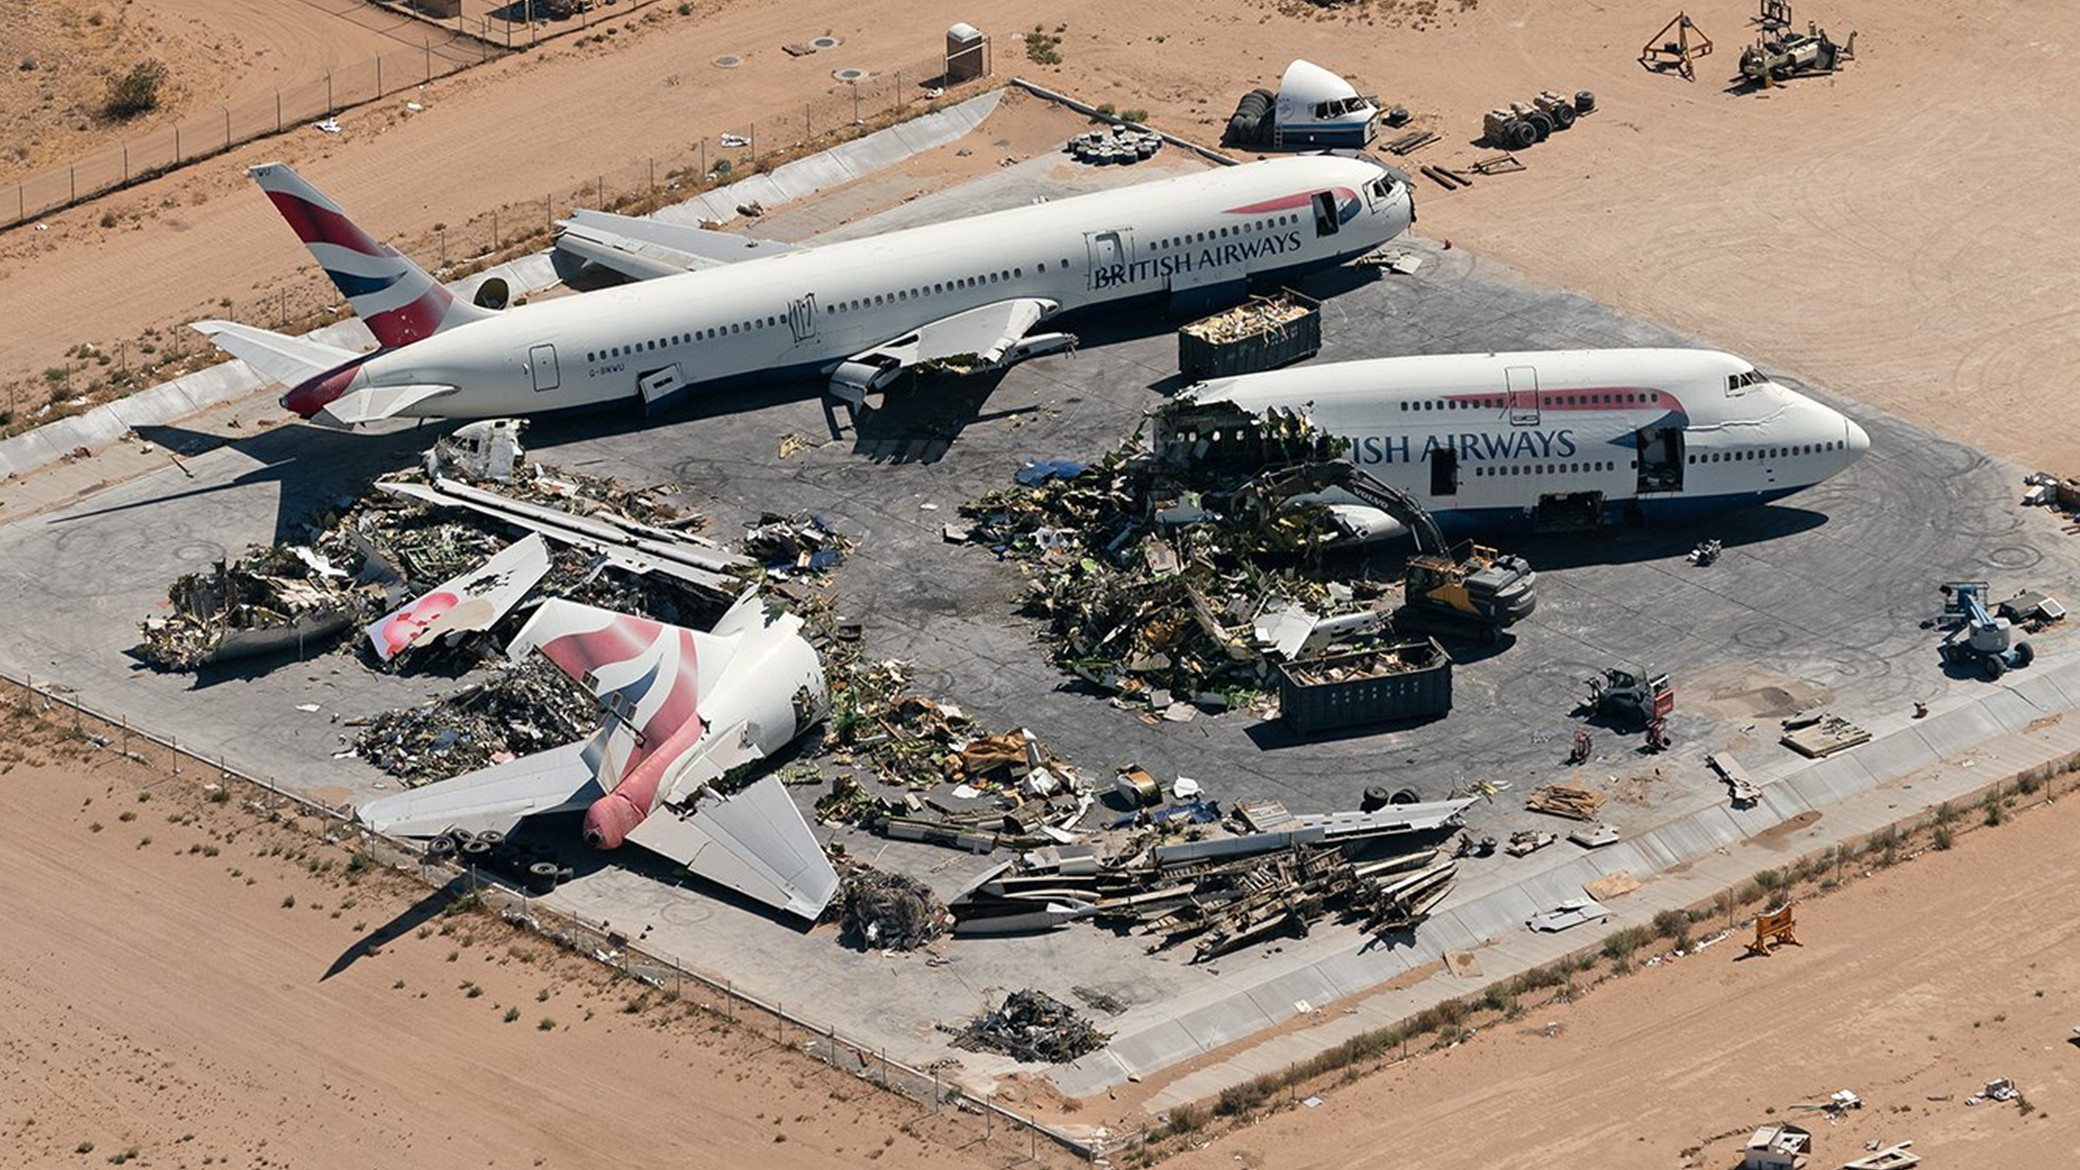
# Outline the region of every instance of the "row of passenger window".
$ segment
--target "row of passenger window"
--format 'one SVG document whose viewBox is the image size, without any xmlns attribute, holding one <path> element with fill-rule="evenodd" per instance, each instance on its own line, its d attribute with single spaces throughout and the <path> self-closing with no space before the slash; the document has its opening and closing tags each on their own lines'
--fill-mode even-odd
<svg viewBox="0 0 2080 1170">
<path fill-rule="evenodd" d="M 1615 463 L 1611 461 L 1593 461 L 1587 462 L 1535 465 L 1522 465 L 1508 464 L 1488 465 L 1476 464 L 1471 468 L 1475 477 L 1500 477 L 1533 474 L 1572 474 L 1606 472 L 1615 469 Z"/>
<path fill-rule="evenodd" d="M 1688 462 L 1692 464 L 1758 460 L 1800 456 L 1834 451 L 1843 448 L 1843 441 L 1832 441 L 1819 444 L 1807 444 L 1765 449 L 1753 449 L 1718 452 L 1692 453 L 1688 455 Z"/>
<path fill-rule="evenodd" d="M 1632 405 L 1659 404 L 1661 397 L 1660 393 L 1621 392 L 1596 394 L 1551 394 L 1539 396 L 1537 404 L 1541 407 L 1550 408 L 1587 405 Z M 1466 400 L 1453 399 L 1405 401 L 1398 404 L 1403 412 L 1415 411 L 1478 409 L 1499 410 L 1511 404 L 1507 396 Z"/>
<path fill-rule="evenodd" d="M 1152 246 L 1152 251 L 1162 251 L 1223 238 L 1238 237 L 1250 232 L 1262 232 L 1272 227 L 1289 226 L 1299 222 L 1298 215 L 1281 215 L 1257 220 L 1251 223 L 1230 227 L 1222 227 L 1215 231 L 1202 231 L 1179 237 L 1159 239 Z"/>
<path fill-rule="evenodd" d="M 942 282 L 837 302 L 830 307 L 833 313 L 848 312 L 942 294 L 949 290 L 968 289 L 1023 278 L 1023 267 L 1019 266 L 1012 269 L 975 275 L 950 282 Z M 629 344 L 587 353 L 587 362 L 623 357 L 695 341 L 701 341 L 778 326 L 783 320 L 782 316 L 774 315 Z M 1060 263 L 1066 272 L 1069 263 L 1065 257 Z M 1040 272 L 1046 271 L 1045 261 L 1037 265 Z"/>
</svg>

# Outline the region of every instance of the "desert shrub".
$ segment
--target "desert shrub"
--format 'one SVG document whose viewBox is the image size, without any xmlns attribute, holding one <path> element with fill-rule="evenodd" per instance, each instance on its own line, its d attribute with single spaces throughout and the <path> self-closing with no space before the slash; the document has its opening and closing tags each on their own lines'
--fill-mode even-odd
<svg viewBox="0 0 2080 1170">
<path fill-rule="evenodd" d="M 102 111 L 109 117 L 124 121 L 155 110 L 160 104 L 159 89 L 169 75 L 166 67 L 156 60 L 147 60 L 137 64 L 121 76 L 111 81 L 108 96 Z"/>
</svg>

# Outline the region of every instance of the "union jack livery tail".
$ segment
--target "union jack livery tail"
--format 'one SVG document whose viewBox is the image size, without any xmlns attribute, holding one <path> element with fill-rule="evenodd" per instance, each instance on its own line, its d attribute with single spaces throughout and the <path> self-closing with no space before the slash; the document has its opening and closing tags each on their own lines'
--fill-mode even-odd
<svg viewBox="0 0 2080 1170">
<path fill-rule="evenodd" d="M 285 164 L 271 163 L 252 168 L 251 174 L 385 350 L 399 348 L 455 325 L 491 315 L 489 310 L 456 299 L 431 275 L 391 247 L 376 241 L 346 217 L 339 207 Z"/>
</svg>

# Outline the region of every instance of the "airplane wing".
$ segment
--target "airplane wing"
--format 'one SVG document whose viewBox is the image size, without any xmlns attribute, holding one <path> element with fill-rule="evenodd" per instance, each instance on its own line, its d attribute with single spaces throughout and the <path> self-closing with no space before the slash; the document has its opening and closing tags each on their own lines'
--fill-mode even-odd
<svg viewBox="0 0 2080 1170">
<path fill-rule="evenodd" d="M 800 250 L 796 245 L 597 211 L 578 210 L 568 219 L 560 221 L 556 249 L 639 281 Z"/>
<path fill-rule="evenodd" d="M 1075 344 L 1075 336 L 1065 333 L 1029 334 L 1032 327 L 1058 310 L 1059 303 L 1038 298 L 1016 298 L 985 305 L 934 321 L 846 360 L 831 374 L 832 392 L 858 405 L 865 393 L 883 387 L 905 368 L 937 362 L 964 372 L 1007 365 L 1030 356 L 1069 348 Z"/>
<path fill-rule="evenodd" d="M 442 583 L 370 624 L 365 630 L 378 657 L 386 663 L 399 654 L 449 633 L 490 629 L 546 575 L 552 565 L 546 543 L 538 532 L 510 545 L 475 568 Z"/>
<path fill-rule="evenodd" d="M 367 802 L 355 810 L 358 821 L 379 832 L 400 837 L 434 837 L 454 828 L 510 832 L 525 816 L 582 809 L 603 794 L 585 757 L 590 744 L 579 742 Z"/>
<path fill-rule="evenodd" d="M 718 796 L 705 790 L 693 808 L 662 807 L 629 834 L 627 840 L 681 863 L 694 873 L 764 903 L 814 921 L 836 893 L 839 881 L 823 850 L 777 777 L 768 776 L 732 796 Z"/>
<path fill-rule="evenodd" d="M 223 320 L 207 320 L 192 323 L 190 327 L 202 334 L 223 350 L 242 360 L 268 378 L 292 386 L 339 366 L 357 356 L 355 352 L 296 337 Z"/>
</svg>

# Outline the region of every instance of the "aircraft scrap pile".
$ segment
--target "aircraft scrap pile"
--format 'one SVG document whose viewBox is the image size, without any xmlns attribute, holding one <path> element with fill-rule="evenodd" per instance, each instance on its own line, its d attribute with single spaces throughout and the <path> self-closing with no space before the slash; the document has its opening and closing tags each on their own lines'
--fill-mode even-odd
<svg viewBox="0 0 2080 1170">
<path fill-rule="evenodd" d="M 964 1028 L 940 1027 L 954 1036 L 951 1045 L 972 1051 L 1001 1053 L 1026 1062 L 1068 1063 L 1103 1047 L 1111 1038 L 1082 1017 L 1075 1009 L 1037 990 L 1028 989 L 1010 993 L 1001 1007 L 972 1019 Z"/>
<path fill-rule="evenodd" d="M 427 784 L 589 737 L 598 722 L 598 705 L 591 695 L 546 661 L 536 658 L 497 668 L 487 676 L 429 702 L 348 721 L 359 728 L 348 747 L 372 765 L 410 786 Z"/>
<path fill-rule="evenodd" d="M 1150 953 L 1192 943 L 1195 961 L 1205 961 L 1284 933 L 1306 934 L 1331 912 L 1375 935 L 1413 930 L 1429 917 L 1452 889 L 1457 862 L 1440 849 L 1469 800 L 1391 806 L 1370 812 L 1295 816 L 1274 801 L 1243 802 L 1224 827 L 1232 836 L 1178 828 L 1195 819 L 1198 801 L 1148 816 L 1151 827 L 1132 838 L 1124 850 L 1103 860 L 1087 845 L 1038 851 L 986 874 L 951 902 L 956 935 L 1028 933 L 1084 918 L 1150 939 Z"/>
<path fill-rule="evenodd" d="M 181 575 L 169 589 L 170 616 L 147 618 L 139 625 L 144 638 L 139 652 L 149 662 L 168 670 L 191 671 L 209 664 L 257 654 L 325 645 L 335 636 L 377 613 L 386 596 L 382 582 L 395 575 L 358 545 L 351 532 L 333 528 L 308 545 L 254 547 L 235 560 L 217 562 L 210 570 Z"/>
<path fill-rule="evenodd" d="M 890 837 L 983 852 L 999 847 L 1030 848 L 1065 840 L 1093 803 L 1086 781 L 1023 728 L 995 734 L 983 731 L 957 706 L 912 695 L 901 663 L 860 661 L 855 640 L 839 637 L 824 647 L 832 704 L 825 747 L 837 766 L 863 764 L 901 793 L 879 797 L 848 775 L 840 774 L 815 809 L 826 823 L 863 825 Z"/>
<path fill-rule="evenodd" d="M 500 552 L 536 513 L 576 518 L 575 523 L 617 523 L 656 533 L 686 534 L 706 523 L 701 515 L 674 504 L 668 490 L 637 490 L 607 479 L 565 472 L 522 460 L 506 432 L 508 462 L 486 461 L 488 430 L 464 429 L 427 452 L 426 468 L 383 478 L 375 492 L 326 518 L 306 543 L 255 546 L 240 558 L 179 578 L 169 590 L 170 615 L 143 620 L 141 655 L 166 669 L 183 670 L 260 654 L 323 649 L 329 640 L 452 578 L 461 578 Z M 645 570 L 649 563 L 618 561 L 591 546 L 556 540 L 537 588 L 541 595 L 567 598 L 689 625 L 709 621 L 733 595 L 702 580 Z M 795 529 L 810 530 L 821 548 L 837 540 L 818 524 L 777 520 L 758 531 L 764 546 L 780 547 Z M 445 506 L 446 500 L 423 498 L 433 483 L 458 485 L 487 509 Z M 751 562 L 717 551 L 711 557 L 733 583 L 756 576 Z M 526 614 L 501 611 L 473 631 L 508 637 Z M 455 645 L 472 629 L 456 628 L 437 643 Z M 603 566 L 632 570 L 606 575 Z"/>
<path fill-rule="evenodd" d="M 922 881 L 904 874 L 890 873 L 862 866 L 844 878 L 840 891 L 841 911 L 841 937 L 864 949 L 907 951 L 918 949 L 942 936 L 952 921 L 945 905 Z"/>
<path fill-rule="evenodd" d="M 1267 470 L 1335 459 L 1341 446 L 1292 414 L 1260 421 L 1255 460 L 1199 460 L 1180 444 L 1159 459 L 1136 440 L 1079 473 L 989 494 L 961 509 L 973 523 L 966 537 L 1022 564 L 1028 579 L 1026 611 L 1047 620 L 1046 638 L 1056 665 L 1114 694 L 1115 705 L 1178 721 L 1245 702 L 1273 681 L 1279 639 L 1261 624 L 1275 612 L 1305 612 L 1314 626 L 1347 634 L 1345 645 L 1384 631 L 1384 620 L 1355 621 L 1391 610 L 1400 598 L 1397 584 L 1356 571 L 1341 577 L 1328 572 L 1320 548 L 1340 535 L 1322 507 L 1252 507 L 1247 488 Z"/>
</svg>

